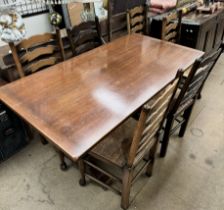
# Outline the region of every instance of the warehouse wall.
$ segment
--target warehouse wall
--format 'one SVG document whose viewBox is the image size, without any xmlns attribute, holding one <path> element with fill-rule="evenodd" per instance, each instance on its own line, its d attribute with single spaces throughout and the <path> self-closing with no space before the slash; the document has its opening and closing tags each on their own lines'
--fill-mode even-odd
<svg viewBox="0 0 224 210">
<path fill-rule="evenodd" d="M 49 22 L 48 14 L 40 14 L 42 15 L 37 15 L 25 18 L 24 19 L 25 24 L 27 32 L 27 37 L 31 36 L 35 34 L 40 34 L 42 33 L 51 31 L 51 26 Z M 0 40 L 0 46 L 2 46 L 6 44 L 6 43 Z"/>
</svg>

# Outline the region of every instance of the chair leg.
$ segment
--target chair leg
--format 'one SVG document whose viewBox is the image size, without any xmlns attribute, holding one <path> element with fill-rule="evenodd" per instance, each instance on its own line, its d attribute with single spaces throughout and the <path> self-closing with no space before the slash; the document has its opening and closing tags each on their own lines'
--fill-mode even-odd
<svg viewBox="0 0 224 210">
<path fill-rule="evenodd" d="M 200 100 L 202 98 L 201 91 L 198 95 L 197 99 Z"/>
<path fill-rule="evenodd" d="M 179 137 L 183 137 L 185 133 L 189 120 L 189 119 L 191 115 L 191 113 L 193 109 L 194 104 L 192 105 L 187 109 L 185 111 L 183 115 L 184 120 L 185 120 L 183 124 L 181 126 L 179 133 Z"/>
<path fill-rule="evenodd" d="M 149 162 L 146 170 L 146 174 L 149 178 L 150 177 L 152 176 L 153 168 L 155 160 L 156 153 L 158 144 L 157 141 L 156 142 L 152 148 L 149 152 L 149 160 L 148 158 Z"/>
<path fill-rule="evenodd" d="M 81 186 L 85 186 L 86 185 L 85 172 L 85 164 L 83 160 L 81 158 L 78 163 L 79 167 L 79 172 L 80 170 L 81 177 L 79 181 L 79 183 Z"/>
<path fill-rule="evenodd" d="M 165 155 L 166 155 L 169 142 L 170 133 L 172 128 L 174 119 L 172 115 L 171 117 L 169 116 L 168 115 L 167 121 L 165 126 L 164 135 L 161 143 L 160 156 L 161 157 L 165 157 Z"/>
<path fill-rule="evenodd" d="M 25 122 L 24 123 L 24 127 L 27 135 L 30 141 L 31 140 L 34 138 L 34 135 L 30 125 Z"/>
<path fill-rule="evenodd" d="M 40 134 L 41 143 L 44 145 L 47 145 L 48 143 L 48 142 L 44 136 Z"/>
<path fill-rule="evenodd" d="M 60 167 L 62 171 L 66 171 L 68 168 L 68 167 L 65 161 L 65 156 L 63 152 L 59 151 L 58 150 L 59 153 L 60 163 L 61 161 L 60 166 Z"/>
<path fill-rule="evenodd" d="M 124 171 L 122 183 L 122 193 L 121 204 L 121 208 L 123 208 L 125 210 L 129 207 L 129 201 L 131 185 L 132 177 L 132 169 L 130 169 L 126 167 L 125 166 Z"/>
</svg>

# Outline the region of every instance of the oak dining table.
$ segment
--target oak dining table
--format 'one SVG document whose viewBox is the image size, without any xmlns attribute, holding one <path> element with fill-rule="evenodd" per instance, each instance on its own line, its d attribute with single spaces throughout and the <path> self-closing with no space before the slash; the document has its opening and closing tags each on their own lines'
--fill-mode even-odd
<svg viewBox="0 0 224 210">
<path fill-rule="evenodd" d="M 203 52 L 193 49 L 141 35 L 137 34 L 128 35 L 83 54 L 11 83 L 0 88 L 0 100 L 41 133 L 55 146 L 62 151 L 73 160 L 76 161 L 139 108 L 175 78 L 178 69 L 188 69 L 196 59 L 202 56 Z"/>
</svg>

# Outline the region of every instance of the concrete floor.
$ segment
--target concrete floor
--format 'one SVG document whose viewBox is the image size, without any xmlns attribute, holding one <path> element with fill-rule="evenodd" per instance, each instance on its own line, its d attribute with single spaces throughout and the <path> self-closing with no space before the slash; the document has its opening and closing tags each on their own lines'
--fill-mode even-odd
<svg viewBox="0 0 224 210">
<path fill-rule="evenodd" d="M 158 159 L 156 163 L 153 177 L 149 179 L 143 175 L 133 190 L 136 197 L 129 209 L 148 210 L 224 210 L 224 204 L 224 109 L 224 56 L 222 56 L 206 84 L 202 97 L 195 107 L 188 130 L 184 138 L 180 139 L 176 137 L 172 138 L 166 159 Z M 78 183 L 79 177 L 79 172 L 75 167 L 71 167 L 67 172 L 62 172 L 59 168 L 58 157 L 51 145 L 43 146 L 37 139 L 20 152 L 5 162 L 0 165 L 0 210 L 106 210 L 120 210 L 120 197 L 110 191 L 106 191 L 97 185 L 91 183 L 85 187 L 80 187 Z"/>
</svg>

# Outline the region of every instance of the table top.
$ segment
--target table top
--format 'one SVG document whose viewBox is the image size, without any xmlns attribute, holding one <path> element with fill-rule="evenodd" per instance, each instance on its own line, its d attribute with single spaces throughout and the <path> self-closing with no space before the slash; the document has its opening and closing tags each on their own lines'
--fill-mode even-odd
<svg viewBox="0 0 224 210">
<path fill-rule="evenodd" d="M 155 39 L 145 36 L 135 34 L 126 36 L 118 39 L 110 43 L 39 72 L 16 81 L 0 88 L 0 99 L 23 118 L 32 125 L 46 137 L 56 146 L 63 151 L 74 160 L 76 160 L 91 148 L 160 90 L 173 80 L 179 68 L 187 69 L 193 63 L 195 59 L 201 56 L 203 52 L 189 48 Z"/>
</svg>

